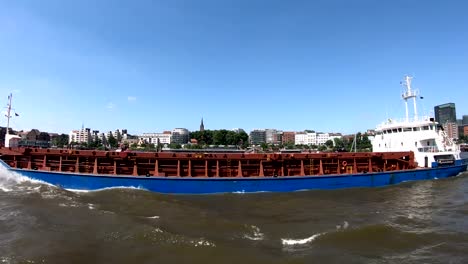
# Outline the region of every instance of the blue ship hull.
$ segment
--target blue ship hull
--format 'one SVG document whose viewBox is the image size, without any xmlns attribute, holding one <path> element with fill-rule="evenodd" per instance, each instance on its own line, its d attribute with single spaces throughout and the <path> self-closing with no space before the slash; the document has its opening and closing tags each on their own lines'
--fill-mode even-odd
<svg viewBox="0 0 468 264">
<path fill-rule="evenodd" d="M 117 187 L 132 187 L 165 194 L 203 194 L 226 193 L 278 192 L 288 192 L 304 190 L 323 190 L 362 187 L 378 187 L 396 184 L 407 181 L 439 179 L 455 176 L 467 169 L 466 161 L 459 160 L 452 166 L 408 170 L 402 171 L 367 173 L 319 176 L 270 177 L 259 177 L 237 178 L 233 177 L 219 178 L 161 177 L 127 176 L 84 174 L 42 171 L 10 168 L 7 164 L 0 160 L 1 164 L 10 170 L 32 179 L 38 180 L 67 189 L 84 190 L 96 190 Z"/>
</svg>

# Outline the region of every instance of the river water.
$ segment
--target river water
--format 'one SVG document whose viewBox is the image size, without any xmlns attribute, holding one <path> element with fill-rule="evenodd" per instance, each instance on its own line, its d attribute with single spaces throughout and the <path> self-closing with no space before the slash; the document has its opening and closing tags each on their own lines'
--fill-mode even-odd
<svg viewBox="0 0 468 264">
<path fill-rule="evenodd" d="M 29 180 L 0 167 L 0 263 L 283 263 L 468 263 L 468 172 L 449 179 L 411 182 L 383 188 L 364 188 L 328 191 L 308 191 L 289 193 L 227 194 L 219 195 L 185 196 L 162 195 L 135 189 L 111 189 L 92 192 L 76 192 Z"/>
</svg>

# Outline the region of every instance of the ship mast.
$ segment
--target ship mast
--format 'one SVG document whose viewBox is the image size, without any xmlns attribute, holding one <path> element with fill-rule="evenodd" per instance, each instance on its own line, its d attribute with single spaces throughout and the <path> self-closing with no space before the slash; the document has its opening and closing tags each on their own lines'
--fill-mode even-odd
<svg viewBox="0 0 468 264">
<path fill-rule="evenodd" d="M 11 116 L 10 114 L 11 112 L 11 107 L 12 95 L 11 93 L 8 97 L 7 112 L 6 116 L 7 118 L 7 124 L 6 131 L 6 135 L 9 135 L 9 124 Z"/>
<path fill-rule="evenodd" d="M 417 90 L 413 90 L 411 89 L 411 85 L 412 77 L 408 76 L 405 76 L 405 79 L 403 84 L 406 88 L 402 95 L 402 97 L 405 101 L 406 115 L 406 122 L 409 122 L 408 102 L 407 100 L 410 98 L 413 98 L 414 114 L 414 120 L 417 120 L 418 118 L 417 111 L 416 98 L 418 94 L 418 92 Z"/>
</svg>

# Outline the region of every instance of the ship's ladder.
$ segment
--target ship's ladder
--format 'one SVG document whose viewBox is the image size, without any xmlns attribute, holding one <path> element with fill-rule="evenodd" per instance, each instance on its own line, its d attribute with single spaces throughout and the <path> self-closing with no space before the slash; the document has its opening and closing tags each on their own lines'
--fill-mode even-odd
<svg viewBox="0 0 468 264">
<path fill-rule="evenodd" d="M 232 172 L 231 169 L 231 160 L 229 159 L 225 160 L 227 161 L 226 165 L 227 173 L 227 177 L 231 177 Z"/>
<path fill-rule="evenodd" d="M 313 159 L 310 159 L 309 166 L 309 175 L 313 175 Z"/>
</svg>

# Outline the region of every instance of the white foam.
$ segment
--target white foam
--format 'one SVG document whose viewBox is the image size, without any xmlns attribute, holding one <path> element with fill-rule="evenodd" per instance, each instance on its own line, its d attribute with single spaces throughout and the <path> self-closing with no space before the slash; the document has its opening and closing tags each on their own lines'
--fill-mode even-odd
<svg viewBox="0 0 468 264">
<path fill-rule="evenodd" d="M 196 247 L 204 246 L 207 247 L 216 247 L 216 245 L 212 242 L 202 239 L 201 239 L 197 241 L 192 241 L 192 244 Z"/>
<path fill-rule="evenodd" d="M 108 187 L 92 190 L 73 189 L 67 189 L 65 190 L 77 193 L 83 193 L 96 192 L 108 190 L 119 189 L 125 189 L 142 190 L 148 190 L 142 187 L 128 186 L 114 186 L 112 187 Z"/>
<path fill-rule="evenodd" d="M 73 189 L 68 189 L 69 188 L 65 189 L 65 190 L 76 193 L 87 193 L 91 191 L 87 190 Z"/>
<path fill-rule="evenodd" d="M 153 231 L 153 232 L 158 233 L 164 233 L 164 231 L 163 230 L 159 228 L 155 228 Z"/>
<path fill-rule="evenodd" d="M 150 216 L 152 217 L 147 217 L 145 218 L 152 219 L 158 219 L 161 217 L 157 216 Z"/>
<path fill-rule="evenodd" d="M 287 246 L 294 245 L 300 245 L 312 242 L 313 241 L 323 233 L 317 233 L 319 234 L 315 234 L 307 238 L 301 239 L 281 239 L 283 245 L 289 245 Z"/>
<path fill-rule="evenodd" d="M 0 190 L 5 192 L 20 191 L 24 191 L 28 192 L 33 191 L 38 191 L 40 187 L 36 186 L 24 186 L 26 185 L 20 186 L 24 183 L 43 184 L 53 186 L 53 185 L 47 183 L 39 180 L 35 180 L 22 175 L 14 171 L 9 170 L 4 166 L 0 162 Z"/>
<path fill-rule="evenodd" d="M 64 207 L 73 207 L 77 208 L 75 207 L 80 207 L 80 204 L 76 203 L 59 203 L 59 206 Z"/>
<path fill-rule="evenodd" d="M 252 231 L 252 235 L 250 234 L 246 234 L 243 236 L 244 238 L 256 241 L 258 240 L 262 240 L 264 239 L 264 235 L 257 226 L 252 225 L 250 227 Z"/>
<path fill-rule="evenodd" d="M 336 228 L 338 230 L 343 229 L 347 229 L 349 227 L 349 223 L 346 221 L 344 221 L 343 225 L 337 225 Z"/>
<path fill-rule="evenodd" d="M 4 192 L 8 192 L 13 191 L 11 190 L 13 189 L 2 186 L 0 186 L 0 190 L 2 190 Z"/>
</svg>

